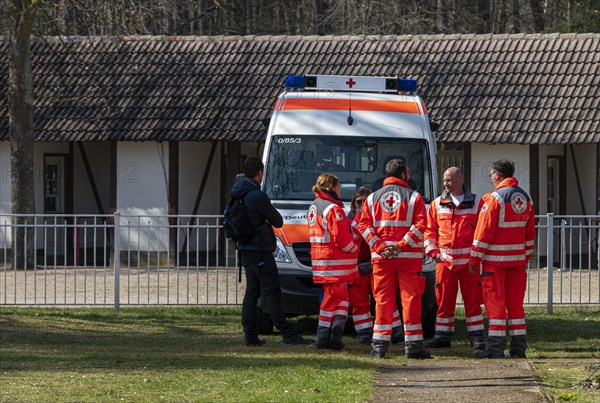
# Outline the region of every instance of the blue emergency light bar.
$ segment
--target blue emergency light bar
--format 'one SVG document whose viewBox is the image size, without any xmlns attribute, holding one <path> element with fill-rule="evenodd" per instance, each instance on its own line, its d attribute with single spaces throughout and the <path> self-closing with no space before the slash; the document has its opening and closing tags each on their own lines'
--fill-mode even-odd
<svg viewBox="0 0 600 403">
<path fill-rule="evenodd" d="M 399 91 L 408 92 L 416 92 L 417 90 L 417 82 L 416 80 L 408 79 L 398 79 L 398 89 Z"/>
<path fill-rule="evenodd" d="M 285 85 L 286 89 L 296 89 L 336 91 L 355 91 L 405 93 L 416 93 L 417 89 L 417 80 L 389 77 L 340 76 L 328 75 L 317 75 L 295 76 L 286 76 Z"/>
<path fill-rule="evenodd" d="M 304 76 L 286 76 L 285 83 L 285 87 L 288 88 L 296 88 L 300 89 L 304 88 Z"/>
</svg>

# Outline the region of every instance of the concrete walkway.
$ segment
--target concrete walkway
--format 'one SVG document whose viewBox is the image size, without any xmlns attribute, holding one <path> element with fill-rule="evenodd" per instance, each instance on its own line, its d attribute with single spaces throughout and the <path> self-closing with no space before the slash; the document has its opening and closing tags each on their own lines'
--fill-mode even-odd
<svg viewBox="0 0 600 403">
<path fill-rule="evenodd" d="M 533 374 L 531 364 L 526 360 L 490 360 L 467 359 L 463 360 L 412 360 L 405 362 L 386 362 L 382 365 L 380 374 L 374 380 L 374 402 L 539 402 L 551 402 L 552 400 L 539 385 L 539 381 Z"/>
</svg>

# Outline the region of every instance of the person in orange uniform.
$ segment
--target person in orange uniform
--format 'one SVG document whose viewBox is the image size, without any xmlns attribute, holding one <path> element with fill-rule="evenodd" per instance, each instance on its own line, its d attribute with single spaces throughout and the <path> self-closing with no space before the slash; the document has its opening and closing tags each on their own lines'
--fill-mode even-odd
<svg viewBox="0 0 600 403">
<path fill-rule="evenodd" d="M 406 358 L 431 358 L 429 352 L 423 348 L 423 331 L 421 323 L 421 297 L 424 291 L 426 278 L 421 276 L 423 253 L 423 235 L 426 228 L 427 213 L 422 196 L 408 185 L 410 170 L 406 162 L 399 159 L 392 159 L 386 166 L 386 178 L 381 189 L 369 195 L 363 208 L 359 223 L 359 231 L 371 248 L 373 269 L 373 290 L 376 303 L 376 316 L 372 344 L 371 356 L 383 358 L 388 350 L 392 336 L 393 314 L 396 307 L 396 294 L 399 287 L 402 303 L 402 310 L 404 322 L 405 354 Z"/>
<path fill-rule="evenodd" d="M 484 349 L 483 334 L 484 326 L 481 305 L 481 287 L 479 283 L 479 272 L 471 274 L 468 269 L 470 252 L 479 210 L 482 204 L 481 198 L 471 192 L 463 183 L 463 175 L 458 167 L 450 167 L 444 172 L 443 181 L 445 192 L 430 203 L 424 244 L 426 254 L 436 261 L 436 300 L 438 306 L 434 339 L 426 345 L 431 348 L 451 347 L 451 340 L 454 330 L 454 319 L 459 283 L 464 304 L 468 337 L 472 346 L 477 349 Z"/>
<path fill-rule="evenodd" d="M 370 192 L 366 187 L 360 187 L 355 193 L 351 202 L 348 217 L 351 221 L 351 225 L 355 233 L 355 238 L 359 244 L 359 253 L 358 258 L 359 272 L 360 276 L 354 279 L 349 285 L 349 301 L 352 308 L 352 317 L 358 340 L 360 344 L 368 344 L 372 342 L 373 326 L 373 321 L 370 308 L 370 296 L 372 292 L 371 281 L 372 283 L 372 275 L 371 255 L 369 246 L 360 236 L 358 229 L 358 221 L 360 217 L 363 204 Z"/>
<path fill-rule="evenodd" d="M 364 344 L 368 344 L 372 342 L 373 328 L 373 320 L 370 308 L 370 297 L 372 294 L 372 275 L 371 252 L 369 246 L 360 235 L 358 228 L 358 223 L 362 209 L 363 203 L 371 192 L 365 187 L 360 187 L 356 192 L 351 202 L 350 209 L 348 216 L 351 221 L 352 228 L 355 232 L 355 237 L 360 243 L 358 262 L 360 276 L 353 281 L 349 286 L 350 305 L 352 308 L 352 316 L 359 343 Z M 391 343 L 394 344 L 404 341 L 404 337 L 401 318 L 398 308 L 393 313 L 393 322 Z"/>
<path fill-rule="evenodd" d="M 359 276 L 357 261 L 359 248 L 354 238 L 350 223 L 346 215 L 340 198 L 341 186 L 337 177 L 331 174 L 321 174 L 312 189 L 316 197 L 309 209 L 307 218 L 311 247 L 311 254 L 314 283 L 323 285 L 323 298 L 320 307 L 316 346 L 320 348 L 328 348 L 339 350 L 343 349 L 342 338 L 348 314 L 349 302 L 349 297 L 347 285 Z"/>
<path fill-rule="evenodd" d="M 495 186 L 495 190 L 482 196 L 483 202 L 474 236 L 470 259 L 470 271 L 476 272 L 482 263 L 482 275 L 483 299 L 488 318 L 488 342 L 485 350 L 475 352 L 477 358 L 503 358 L 506 344 L 506 330 L 508 317 L 508 328 L 511 338 L 509 356 L 515 358 L 524 358 L 527 346 L 525 314 L 523 304 L 527 278 L 526 267 L 533 251 L 535 234 L 534 209 L 530 196 L 520 187 L 517 179 L 513 177 L 515 167 L 513 162 L 503 159 L 493 163 L 490 173 L 490 177 Z"/>
</svg>

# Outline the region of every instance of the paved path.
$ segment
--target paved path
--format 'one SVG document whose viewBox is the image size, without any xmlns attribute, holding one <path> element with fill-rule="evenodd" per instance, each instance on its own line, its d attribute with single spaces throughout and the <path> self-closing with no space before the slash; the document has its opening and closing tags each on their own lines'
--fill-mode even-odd
<svg viewBox="0 0 600 403">
<path fill-rule="evenodd" d="M 425 360 L 402 362 L 387 362 L 382 365 L 380 373 L 374 380 L 374 402 L 534 402 L 549 402 L 553 400 L 539 387 L 539 381 L 533 374 L 531 364 L 526 360 L 488 360 L 469 359 L 465 360 Z"/>
</svg>

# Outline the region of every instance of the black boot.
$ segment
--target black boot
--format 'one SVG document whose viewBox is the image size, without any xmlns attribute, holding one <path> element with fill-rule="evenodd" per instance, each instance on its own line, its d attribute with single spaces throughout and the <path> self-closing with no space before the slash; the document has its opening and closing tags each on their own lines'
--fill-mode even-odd
<svg viewBox="0 0 600 403">
<path fill-rule="evenodd" d="M 478 358 L 504 358 L 504 351 L 506 344 L 506 339 L 504 336 L 500 337 L 494 336 L 489 336 L 487 345 L 484 350 L 480 350 L 475 352 L 475 356 Z"/>
<path fill-rule="evenodd" d="M 371 343 L 372 339 L 373 332 L 372 329 L 366 329 L 359 332 L 358 332 L 356 337 L 360 344 L 365 345 Z"/>
<path fill-rule="evenodd" d="M 331 328 L 329 327 L 322 326 L 318 326 L 317 331 L 317 336 L 316 345 L 317 349 L 327 349 L 331 348 L 330 339 L 331 341 Z"/>
<path fill-rule="evenodd" d="M 519 335 L 517 336 L 511 336 L 509 355 L 510 358 L 526 358 L 525 352 L 527 347 L 526 336 L 524 335 Z"/>
<path fill-rule="evenodd" d="M 451 340 L 452 332 L 445 332 L 435 331 L 434 339 L 426 343 L 426 347 L 431 348 L 447 348 L 451 347 Z"/>
<path fill-rule="evenodd" d="M 423 344 L 424 344 L 422 340 L 417 341 L 405 341 L 405 357 L 411 359 L 424 359 L 431 358 L 431 354 L 426 350 L 424 349 Z"/>
<path fill-rule="evenodd" d="M 480 330 L 476 331 L 468 332 L 468 336 L 471 346 L 477 350 L 484 350 L 485 346 L 483 334 L 483 330 Z"/>
<path fill-rule="evenodd" d="M 244 345 L 247 346 L 263 346 L 267 343 L 265 342 L 267 341 L 259 339 L 258 337 L 253 337 L 255 338 L 244 338 Z"/>
<path fill-rule="evenodd" d="M 331 349 L 338 350 L 342 350 L 343 348 L 342 338 L 344 331 L 346 320 L 346 316 L 338 315 L 333 317 L 331 337 L 330 343 Z"/>
<path fill-rule="evenodd" d="M 391 343 L 393 344 L 397 344 L 403 342 L 404 342 L 404 334 L 403 327 L 401 324 L 400 326 L 394 327 L 392 328 L 392 332 Z"/>
<path fill-rule="evenodd" d="M 385 341 L 376 339 L 372 339 L 372 349 L 370 353 L 370 356 L 377 358 L 384 358 L 387 351 L 389 347 L 390 343 L 389 341 Z"/>
</svg>

